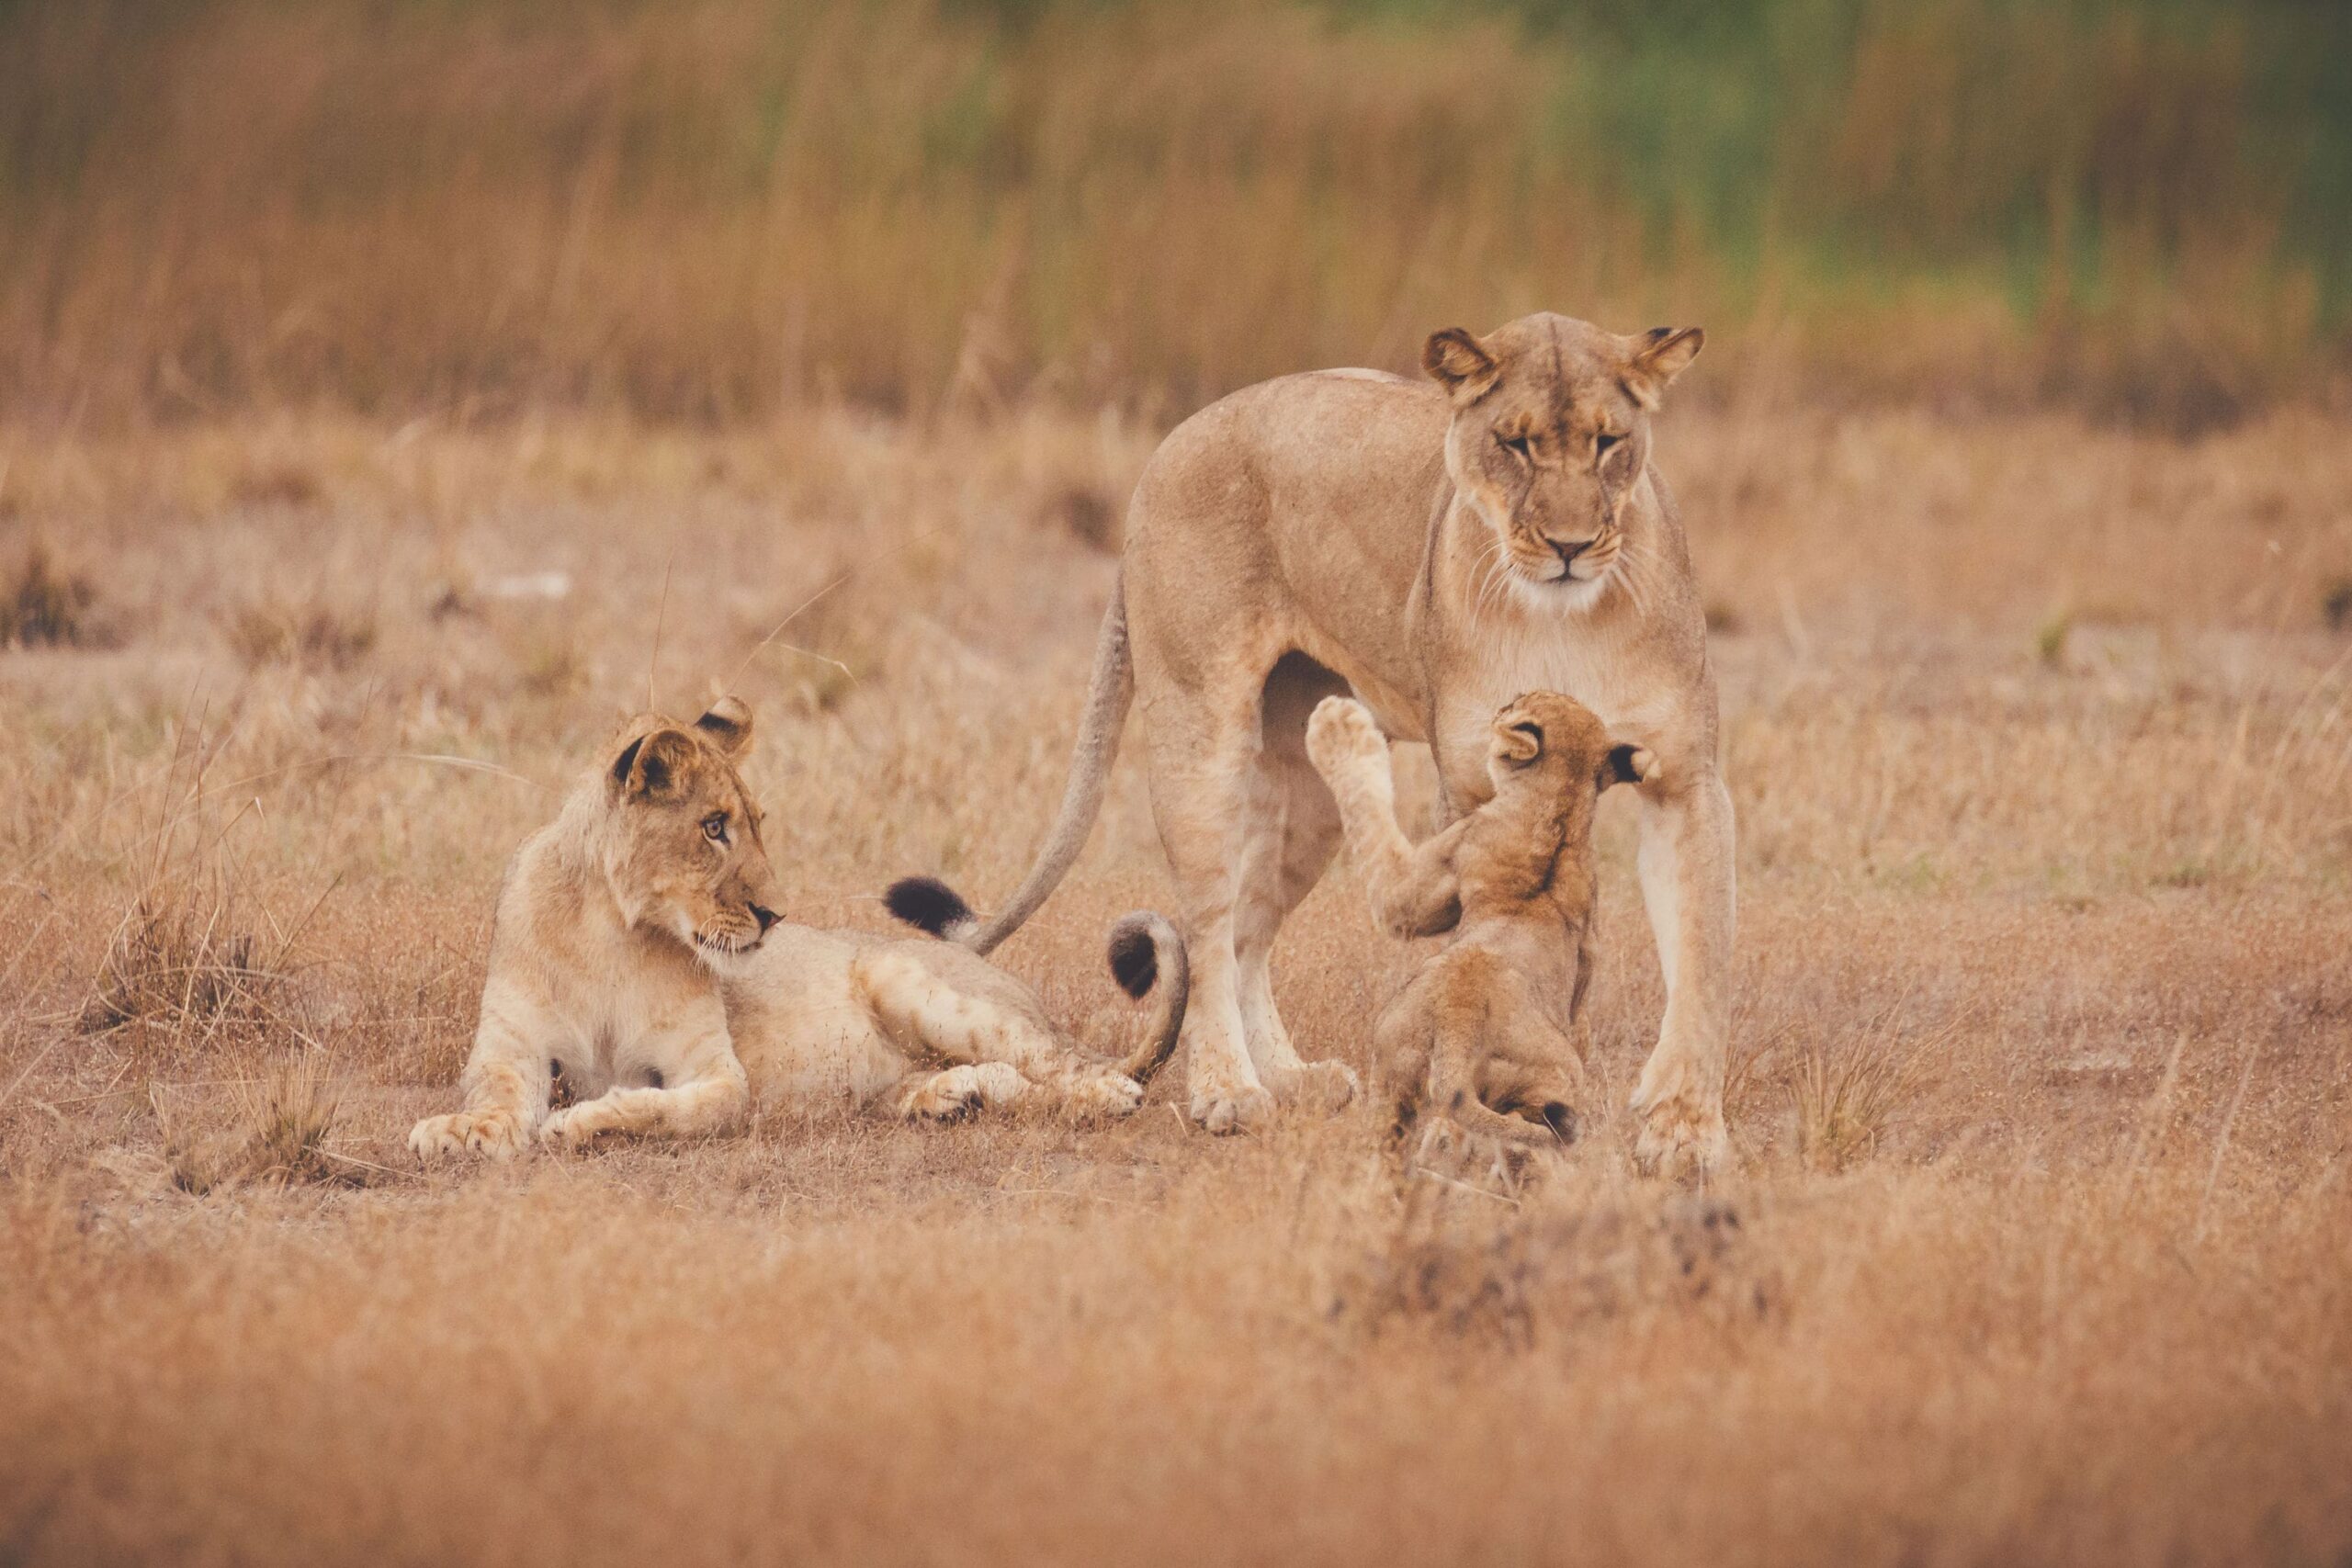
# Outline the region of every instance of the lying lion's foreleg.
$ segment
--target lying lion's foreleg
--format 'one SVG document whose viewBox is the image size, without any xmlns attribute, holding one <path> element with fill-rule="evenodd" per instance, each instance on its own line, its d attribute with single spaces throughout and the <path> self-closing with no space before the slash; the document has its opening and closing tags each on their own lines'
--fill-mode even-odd
<svg viewBox="0 0 2352 1568">
<path fill-rule="evenodd" d="M 551 1055 L 547 1042 L 558 1037 L 560 1027 L 535 997 L 495 976 L 486 987 L 475 1041 L 461 1079 L 464 1110 L 419 1121 L 409 1136 L 409 1146 L 421 1160 L 472 1154 L 506 1160 L 528 1146 L 548 1108 L 551 1089 Z"/>
<path fill-rule="evenodd" d="M 639 1053 L 662 1063 L 662 1087 L 615 1087 L 600 1096 L 555 1113 L 540 1127 L 541 1141 L 558 1148 L 577 1149 L 602 1134 L 678 1137 L 718 1134 L 732 1131 L 741 1123 L 751 1106 L 747 1077 L 724 1027 L 723 1014 L 715 1000 L 708 1010 L 716 1016 L 696 1021 L 703 1026 L 684 1039 L 649 1041 Z"/>
<path fill-rule="evenodd" d="M 953 986 L 915 957 L 887 947 L 862 953 L 852 964 L 853 989 L 882 1032 L 910 1055 L 963 1065 L 1005 1064 L 1064 1110 L 1083 1114 L 1125 1115 L 1141 1104 L 1141 1087 L 1113 1066 L 1083 1058 L 1026 1017 Z"/>
<path fill-rule="evenodd" d="M 1396 821 L 1392 769 L 1386 743 L 1367 708 L 1351 698 L 1324 698 L 1310 718 L 1307 734 L 1308 755 L 1337 799 L 1348 850 L 1365 881 L 1375 919 L 1399 936 L 1430 935 L 1450 929 L 1459 919 L 1459 894 L 1453 859 L 1467 818 L 1453 824 L 1416 848 Z"/>
</svg>

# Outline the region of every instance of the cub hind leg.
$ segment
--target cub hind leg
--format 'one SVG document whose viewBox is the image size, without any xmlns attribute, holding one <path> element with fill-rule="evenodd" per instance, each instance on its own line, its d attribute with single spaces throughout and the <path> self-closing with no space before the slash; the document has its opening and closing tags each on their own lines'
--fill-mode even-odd
<svg viewBox="0 0 2352 1568">
<path fill-rule="evenodd" d="M 1521 1071 L 1521 1064 L 1565 1062 L 1579 1066 L 1568 1043 L 1546 1017 L 1514 1004 L 1514 987 L 1500 965 L 1483 954 L 1458 951 L 1437 960 L 1442 968 L 1430 990 L 1427 1065 L 1415 1120 L 1424 1123 L 1417 1139 L 1416 1162 L 1442 1168 L 1449 1165 L 1484 1166 L 1499 1177 L 1514 1175 L 1532 1159 L 1557 1149 L 1572 1136 L 1576 1090 L 1567 1075 Z M 1511 1113 L 1525 1108 L 1538 1119 Z"/>
<path fill-rule="evenodd" d="M 899 946 L 864 951 L 851 964 L 852 990 L 880 1031 L 915 1059 L 977 1066 L 998 1063 L 1010 1067 L 1060 1111 L 1080 1116 L 1125 1116 L 1139 1107 L 1141 1086 L 1114 1067 L 1084 1058 L 1035 1021 L 989 998 L 959 987 Z M 999 1096 L 1001 1102 L 1023 1096 Z"/>
<path fill-rule="evenodd" d="M 981 1109 L 1002 1109 L 1017 1103 L 1031 1090 L 1028 1081 L 1008 1063 L 967 1064 L 940 1071 L 918 1071 L 900 1082 L 892 1092 L 892 1110 L 907 1120 L 956 1121 Z"/>
</svg>

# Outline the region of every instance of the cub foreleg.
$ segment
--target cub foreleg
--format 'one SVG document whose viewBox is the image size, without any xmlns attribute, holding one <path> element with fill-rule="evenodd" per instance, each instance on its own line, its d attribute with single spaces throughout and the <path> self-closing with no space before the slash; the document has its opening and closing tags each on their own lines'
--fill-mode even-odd
<svg viewBox="0 0 2352 1568">
<path fill-rule="evenodd" d="M 465 1108 L 458 1112 L 430 1117 L 416 1122 L 408 1140 L 412 1151 L 424 1161 L 472 1154 L 503 1160 L 529 1147 L 547 1111 L 552 1086 L 549 1041 L 556 1037 L 559 1027 L 535 997 L 495 976 L 486 987 L 477 1034 L 461 1079 Z"/>
<path fill-rule="evenodd" d="M 1399 936 L 1432 935 L 1449 929 L 1459 919 L 1460 908 L 1453 858 L 1464 824 L 1458 821 L 1416 848 L 1404 834 L 1396 818 L 1393 774 L 1386 743 L 1367 708 L 1351 698 L 1325 697 L 1310 717 L 1306 742 L 1309 757 L 1338 801 L 1348 852 L 1364 878 L 1375 919 Z"/>
</svg>

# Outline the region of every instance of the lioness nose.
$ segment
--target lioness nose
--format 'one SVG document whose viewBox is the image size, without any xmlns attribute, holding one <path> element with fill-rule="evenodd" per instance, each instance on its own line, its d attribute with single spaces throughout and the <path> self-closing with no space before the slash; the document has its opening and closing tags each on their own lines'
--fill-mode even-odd
<svg viewBox="0 0 2352 1568">
<path fill-rule="evenodd" d="M 749 908 L 758 924 L 760 931 L 763 934 L 776 922 L 779 917 L 773 911 L 763 907 L 754 904 Z"/>
<path fill-rule="evenodd" d="M 1589 547 L 1589 541 L 1569 541 L 1549 540 L 1551 547 L 1565 568 L 1570 565 L 1576 557 L 1581 553 Z"/>
</svg>

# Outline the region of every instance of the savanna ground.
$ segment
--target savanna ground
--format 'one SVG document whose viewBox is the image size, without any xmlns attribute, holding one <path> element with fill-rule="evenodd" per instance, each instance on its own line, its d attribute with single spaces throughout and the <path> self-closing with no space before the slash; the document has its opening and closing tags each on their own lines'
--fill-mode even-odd
<svg viewBox="0 0 2352 1568">
<path fill-rule="evenodd" d="M 288 418 L 130 436 L 0 440 L 17 648 L 0 660 L 5 1032 L 0 1059 L 0 1555 L 11 1560 L 894 1560 L 2339 1561 L 2352 1542 L 2352 431 L 2287 411 L 2187 447 L 2072 419 L 1805 413 L 1762 395 L 1668 412 L 1663 438 L 1712 599 L 1743 863 L 1732 1171 L 1701 1192 L 1637 1179 L 1615 1111 L 1550 1180 L 1512 1195 L 1398 1182 L 1368 1108 L 1230 1141 L 1185 1130 L 1171 1077 L 1134 1122 L 1102 1131 L 997 1119 L 937 1130 L 770 1115 L 746 1138 L 420 1173 L 401 1145 L 413 1119 L 453 1103 L 502 861 L 647 689 L 678 713 L 728 687 L 758 705 L 755 780 L 795 918 L 874 925 L 890 876 L 938 868 L 986 897 L 1011 887 L 1058 788 L 1124 499 L 1151 433 L 1046 415 L 933 430 L 823 413 L 701 436 L 577 420 L 468 429 Z M 1115 913 L 1168 894 L 1139 778 L 1125 764 L 1088 857 L 1005 957 L 1091 1031 L 1121 1021 L 1099 944 Z M 1367 1070 L 1368 1018 L 1415 953 L 1373 931 L 1342 864 L 1285 933 L 1278 989 L 1302 1048 Z M 1606 936 L 1593 1065 L 1618 1105 L 1653 1034 L 1660 992 L 1620 803 L 1602 814 Z"/>
</svg>

